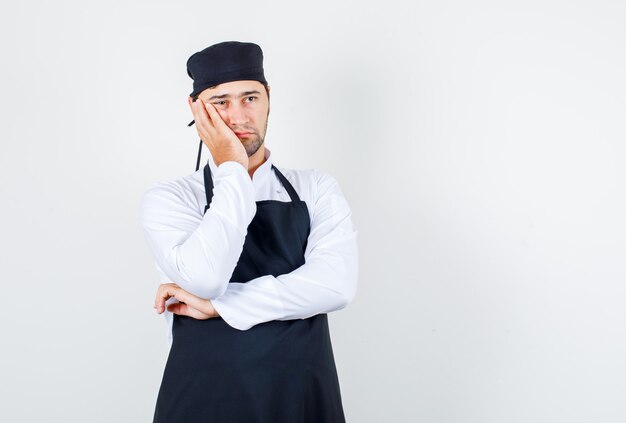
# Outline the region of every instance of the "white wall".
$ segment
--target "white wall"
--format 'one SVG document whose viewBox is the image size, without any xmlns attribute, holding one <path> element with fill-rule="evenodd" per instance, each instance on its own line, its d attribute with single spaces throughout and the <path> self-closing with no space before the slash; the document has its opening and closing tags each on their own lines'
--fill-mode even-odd
<svg viewBox="0 0 626 423">
<path fill-rule="evenodd" d="M 229 39 L 258 42 L 265 51 L 267 77 L 273 89 L 267 144 L 283 167 L 323 169 L 337 177 L 352 207 L 360 238 L 360 290 L 352 306 L 331 315 L 331 329 L 347 419 L 351 422 L 626 422 L 626 229 L 625 218 L 626 5 L 617 1 L 389 1 L 367 6 L 364 2 L 180 2 L 150 1 L 54 2 L 42 0 L 0 5 L 0 199 L 0 261 L 3 291 L 0 378 L 0 413 L 4 422 L 150 422 L 167 353 L 165 325 L 151 307 L 158 280 L 138 222 L 138 203 L 143 190 L 154 181 L 179 177 L 194 170 L 197 140 L 185 99 L 192 87 L 184 69 L 187 57 L 210 44 Z"/>
</svg>

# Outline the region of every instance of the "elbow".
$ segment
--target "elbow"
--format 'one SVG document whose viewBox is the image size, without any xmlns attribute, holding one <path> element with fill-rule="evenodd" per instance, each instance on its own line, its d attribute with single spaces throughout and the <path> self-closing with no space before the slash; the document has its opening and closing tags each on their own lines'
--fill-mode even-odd
<svg viewBox="0 0 626 423">
<path fill-rule="evenodd" d="M 188 291 L 193 294 L 205 299 L 213 299 L 222 296 L 228 287 L 229 279 L 226 275 L 222 275 L 221 272 L 212 272 L 208 271 L 206 272 L 199 272 L 192 275 L 188 280 Z"/>
<path fill-rule="evenodd" d="M 213 299 L 219 297 L 224 294 L 224 293 L 228 287 L 228 280 L 224 282 L 208 275 L 199 275 L 192 278 L 185 280 L 181 287 L 192 294 L 204 299 Z"/>
<path fill-rule="evenodd" d="M 342 278 L 343 282 L 342 288 L 340 291 L 340 308 L 344 308 L 351 304 L 356 296 L 358 285 L 358 272 L 359 266 L 358 255 L 356 249 L 356 240 L 354 237 L 352 247 L 349 251 L 350 254 L 347 254 L 344 259 L 343 274 Z"/>
<path fill-rule="evenodd" d="M 346 302 L 345 307 L 352 302 L 356 296 L 358 288 L 358 257 L 356 253 L 354 255 L 354 260 L 352 264 L 349 268 L 348 274 L 346 278 L 346 283 L 344 291 L 344 295 Z"/>
<path fill-rule="evenodd" d="M 342 309 L 351 304 L 356 296 L 358 284 L 358 261 L 355 254 L 350 260 L 343 260 L 340 266 L 333 267 L 329 274 L 334 281 L 332 290 L 334 310 Z"/>
<path fill-rule="evenodd" d="M 207 293 L 206 299 L 214 299 L 219 297 L 223 295 L 226 291 L 229 285 L 229 278 L 230 277 L 226 276 L 221 279 L 213 281 L 210 285 L 210 292 Z"/>
<path fill-rule="evenodd" d="M 228 286 L 230 275 L 226 275 L 225 269 L 216 268 L 213 264 L 207 261 L 201 266 L 194 266 L 192 269 L 187 267 L 181 257 L 179 248 L 175 247 L 172 251 L 176 268 L 176 272 L 179 277 L 181 287 L 187 291 L 195 295 L 205 299 L 214 299 L 224 294 Z"/>
<path fill-rule="evenodd" d="M 221 283 L 216 280 L 212 281 L 207 279 L 198 279 L 190 283 L 190 288 L 188 291 L 197 296 L 201 298 L 210 300 L 214 299 L 223 295 L 226 290 L 228 286 L 228 281 L 225 283 Z"/>
<path fill-rule="evenodd" d="M 357 276 L 356 273 L 353 277 L 347 278 L 346 283 L 343 288 L 338 294 L 338 309 L 342 309 L 346 307 L 351 304 L 356 296 L 357 288 Z"/>
</svg>

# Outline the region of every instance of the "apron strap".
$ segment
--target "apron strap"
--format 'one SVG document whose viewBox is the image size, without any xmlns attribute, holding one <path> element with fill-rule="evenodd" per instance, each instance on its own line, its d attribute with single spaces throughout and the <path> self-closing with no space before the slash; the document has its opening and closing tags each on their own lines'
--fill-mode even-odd
<svg viewBox="0 0 626 423">
<path fill-rule="evenodd" d="M 213 183 L 209 164 L 207 163 L 204 168 L 204 180 L 206 200 L 206 205 L 204 210 L 204 214 L 208 210 L 212 199 L 214 186 Z M 289 195 L 292 202 L 299 202 L 301 201 L 297 193 L 292 185 L 282 173 L 272 164 L 272 168 L 281 183 L 287 191 Z"/>
<path fill-rule="evenodd" d="M 207 163 L 204 168 L 204 181 L 206 200 L 206 205 L 204 210 L 204 214 L 207 211 L 211 202 L 213 194 L 213 187 L 214 187 L 210 170 L 209 164 Z"/>
<path fill-rule="evenodd" d="M 294 202 L 300 202 L 300 199 L 297 193 L 291 184 L 283 174 L 272 164 L 272 169 L 275 171 L 276 175 L 284 187 L 287 191 L 293 203 Z"/>
<path fill-rule="evenodd" d="M 203 141 L 200 139 L 198 150 L 196 166 L 196 172 L 199 168 L 201 159 L 202 147 Z"/>
</svg>

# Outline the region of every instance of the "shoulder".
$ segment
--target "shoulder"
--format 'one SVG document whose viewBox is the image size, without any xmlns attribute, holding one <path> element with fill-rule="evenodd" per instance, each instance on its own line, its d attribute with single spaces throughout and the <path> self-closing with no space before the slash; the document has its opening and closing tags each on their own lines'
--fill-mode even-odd
<svg viewBox="0 0 626 423">
<path fill-rule="evenodd" d="M 278 168 L 293 185 L 296 190 L 306 201 L 312 205 L 316 204 L 322 199 L 330 195 L 338 195 L 344 197 L 337 179 L 328 173 L 317 169 L 308 169 L 300 170 L 280 167 Z"/>
<path fill-rule="evenodd" d="M 307 205 L 310 215 L 312 231 L 323 231 L 333 228 L 341 233 L 354 233 L 355 229 L 351 219 L 351 209 L 342 191 L 336 178 L 325 172 L 315 169 L 302 170 L 284 169 L 279 169 L 290 182 Z"/>
<path fill-rule="evenodd" d="M 287 178 L 292 183 L 307 185 L 317 186 L 332 183 L 336 183 L 336 180 L 330 174 L 314 168 L 304 169 L 296 169 L 280 166 L 276 166 Z"/>
</svg>

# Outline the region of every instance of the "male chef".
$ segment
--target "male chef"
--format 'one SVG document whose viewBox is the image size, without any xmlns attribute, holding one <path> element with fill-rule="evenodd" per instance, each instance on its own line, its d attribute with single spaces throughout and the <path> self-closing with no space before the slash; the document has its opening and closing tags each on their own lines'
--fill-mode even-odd
<svg viewBox="0 0 626 423">
<path fill-rule="evenodd" d="M 349 207 L 334 177 L 316 170 L 292 170 L 274 163 L 265 142 L 270 105 L 270 88 L 264 74 L 262 50 L 256 43 L 229 41 L 210 46 L 192 55 L 187 62 L 187 72 L 194 82 L 188 101 L 199 137 L 211 155 L 202 169 L 176 180 L 156 183 L 145 192 L 141 205 L 141 223 L 163 283 L 158 287 L 154 307 L 158 313 L 164 313 L 168 323 L 171 346 L 153 416 L 155 422 L 307 422 L 316 423 L 345 421 L 330 337 L 327 313 L 344 308 L 353 300 L 357 287 L 357 241 Z M 289 142 L 301 142 L 296 133 Z M 319 148 L 304 143 L 301 148 Z"/>
</svg>

